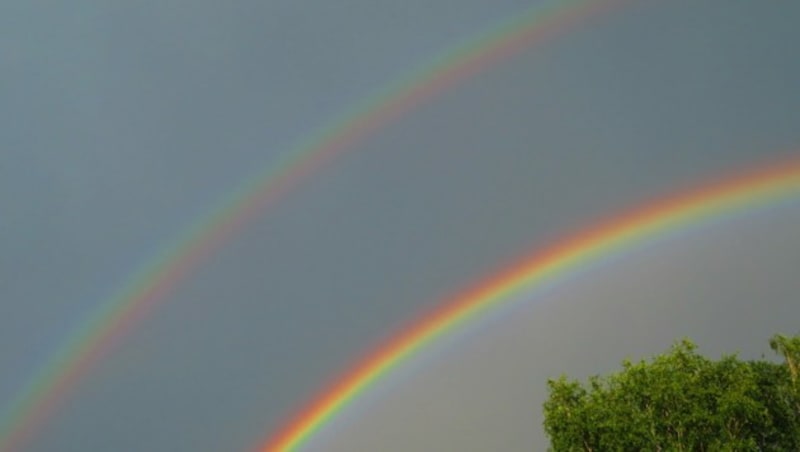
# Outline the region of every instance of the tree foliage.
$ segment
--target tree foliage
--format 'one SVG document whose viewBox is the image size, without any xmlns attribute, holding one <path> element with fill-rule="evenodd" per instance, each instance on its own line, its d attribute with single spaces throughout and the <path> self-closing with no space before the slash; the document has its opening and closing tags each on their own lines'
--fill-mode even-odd
<svg viewBox="0 0 800 452">
<path fill-rule="evenodd" d="M 711 360 L 698 354 L 694 343 L 686 339 L 675 343 L 669 351 L 650 360 L 636 363 L 623 361 L 621 371 L 605 377 L 594 376 L 585 384 L 563 377 L 548 381 L 549 397 L 544 406 L 544 426 L 554 451 L 639 451 L 761 451 L 800 450 L 800 396 L 798 374 L 800 367 L 800 338 L 777 335 L 770 340 L 770 347 L 785 359 L 783 363 L 741 360 L 735 355 L 726 355 L 717 360 Z"/>
</svg>

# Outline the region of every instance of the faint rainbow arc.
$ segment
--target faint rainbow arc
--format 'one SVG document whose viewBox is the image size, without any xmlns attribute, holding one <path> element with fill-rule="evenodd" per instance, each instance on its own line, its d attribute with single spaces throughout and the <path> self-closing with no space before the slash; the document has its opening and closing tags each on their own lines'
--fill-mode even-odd
<svg viewBox="0 0 800 452">
<path fill-rule="evenodd" d="M 286 154 L 282 160 L 244 184 L 205 219 L 199 222 L 174 245 L 165 249 L 132 278 L 123 290 L 97 308 L 46 362 L 0 417 L 0 451 L 16 450 L 52 414 L 81 377 L 164 298 L 193 269 L 254 217 L 279 198 L 301 180 L 369 134 L 401 116 L 439 92 L 479 72 L 494 63 L 510 57 L 534 43 L 587 18 L 633 0 L 557 0 L 551 3 L 536 7 L 453 51 L 445 54 L 420 70 L 389 86 L 377 95 L 369 98 L 344 115 L 343 119 L 325 128 Z"/>
<path fill-rule="evenodd" d="M 402 333 L 377 347 L 374 352 L 327 389 L 284 428 L 258 449 L 264 452 L 294 452 L 378 380 L 426 345 L 508 300 L 514 295 L 533 290 L 540 285 L 579 267 L 662 234 L 738 211 L 800 195 L 800 157 L 795 157 L 675 194 L 601 222 L 525 258 L 440 304 L 438 309 L 413 323 Z"/>
</svg>

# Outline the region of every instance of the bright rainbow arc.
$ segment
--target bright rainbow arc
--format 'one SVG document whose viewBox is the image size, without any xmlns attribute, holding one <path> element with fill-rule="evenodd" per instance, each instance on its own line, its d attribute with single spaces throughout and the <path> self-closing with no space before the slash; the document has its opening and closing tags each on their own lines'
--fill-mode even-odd
<svg viewBox="0 0 800 452">
<path fill-rule="evenodd" d="M 275 165 L 245 183 L 206 218 L 200 221 L 177 242 L 160 253 L 129 281 L 117 295 L 100 305 L 48 360 L 0 417 L 0 451 L 16 451 L 54 412 L 89 369 L 159 304 L 195 268 L 254 217 L 279 200 L 288 190 L 337 156 L 352 148 L 354 144 L 442 91 L 500 61 L 515 55 L 532 44 L 630 0 L 556 0 L 551 3 L 531 9 L 513 20 L 442 56 L 357 106 L 332 125 L 323 129 L 289 152 Z"/>
<path fill-rule="evenodd" d="M 415 322 L 401 334 L 384 344 L 336 383 L 264 446 L 259 449 L 264 452 L 294 452 L 299 450 L 311 437 L 375 383 L 425 346 L 513 298 L 532 291 L 551 281 L 599 260 L 670 232 L 754 207 L 775 203 L 800 195 L 800 156 L 786 161 L 782 161 L 697 188 L 678 193 L 606 220 L 530 256 L 440 304 L 440 308 Z"/>
</svg>

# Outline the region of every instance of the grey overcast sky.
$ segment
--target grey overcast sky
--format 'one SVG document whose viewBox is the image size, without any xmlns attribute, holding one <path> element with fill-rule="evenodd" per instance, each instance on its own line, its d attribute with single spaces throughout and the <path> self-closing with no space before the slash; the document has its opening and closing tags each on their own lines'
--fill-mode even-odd
<svg viewBox="0 0 800 452">
<path fill-rule="evenodd" d="M 459 84 L 360 142 L 347 155 L 308 178 L 198 267 L 163 303 L 79 382 L 66 401 L 24 446 L 24 451 L 246 451 L 263 440 L 316 392 L 375 343 L 458 288 L 596 218 L 685 185 L 800 151 L 800 3 L 733 0 L 642 0 L 562 32 Z M 529 9 L 537 1 L 499 0 L 184 1 L 180 0 L 37 2 L 6 0 L 0 12 L 0 413 L 82 321 L 242 182 L 274 164 L 279 156 L 357 103 L 432 58 Z M 511 315 L 500 316 L 433 346 L 386 379 L 308 443 L 306 451 L 543 450 L 547 444 L 540 425 L 546 378 L 567 372 L 578 377 L 614 369 L 621 359 L 660 352 L 678 336 L 691 335 L 709 355 L 733 350 L 760 357 L 772 332 L 800 332 L 800 200 L 796 199 L 641 249 L 559 286 L 545 299 L 528 299 Z"/>
</svg>

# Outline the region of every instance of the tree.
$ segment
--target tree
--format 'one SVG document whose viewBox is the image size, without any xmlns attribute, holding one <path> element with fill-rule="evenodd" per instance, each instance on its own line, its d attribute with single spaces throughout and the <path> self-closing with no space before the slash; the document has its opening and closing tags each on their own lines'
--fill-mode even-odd
<svg viewBox="0 0 800 452">
<path fill-rule="evenodd" d="M 606 377 L 592 376 L 586 385 L 563 376 L 548 381 L 549 397 L 544 406 L 544 426 L 554 451 L 650 450 L 654 451 L 767 450 L 800 450 L 800 398 L 798 394 L 797 370 L 800 363 L 800 338 L 777 335 L 770 342 L 771 348 L 784 357 L 784 364 L 765 361 L 742 361 L 735 355 L 726 355 L 717 360 L 711 360 L 698 354 L 694 343 L 686 339 L 675 343 L 669 351 L 650 360 L 637 363 L 623 361 L 622 370 Z"/>
<path fill-rule="evenodd" d="M 797 384 L 800 361 L 800 336 L 788 337 L 780 334 L 776 334 L 771 338 L 769 343 L 772 350 L 783 356 L 789 369 L 793 385 Z"/>
</svg>

